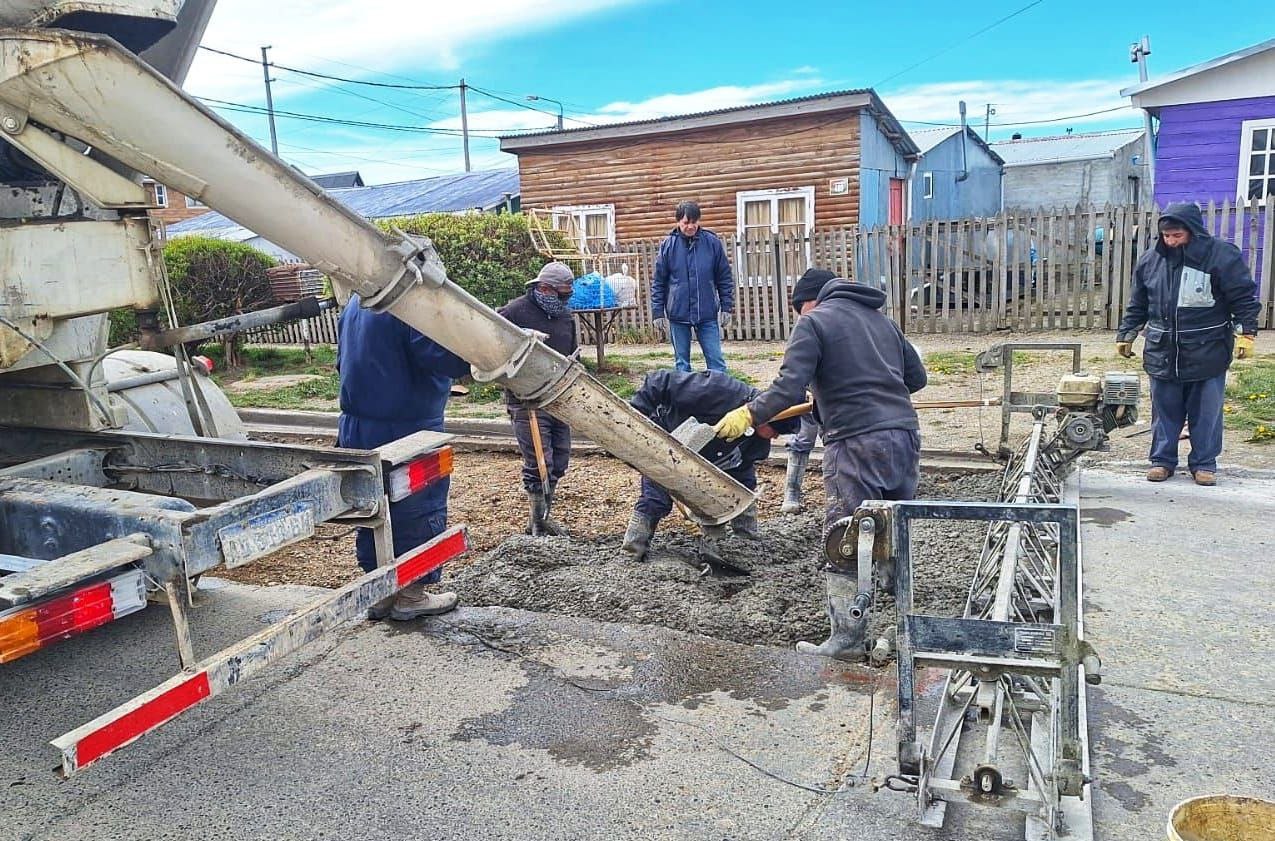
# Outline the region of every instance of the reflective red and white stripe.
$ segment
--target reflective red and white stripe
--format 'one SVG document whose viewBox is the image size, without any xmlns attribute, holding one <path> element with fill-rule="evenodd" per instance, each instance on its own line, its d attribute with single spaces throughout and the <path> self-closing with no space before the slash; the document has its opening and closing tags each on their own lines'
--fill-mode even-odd
<svg viewBox="0 0 1275 841">
<path fill-rule="evenodd" d="M 69 593 L 29 607 L 19 608 L 0 614 L 0 663 L 8 662 L 52 644 L 140 610 L 146 606 L 146 589 L 144 572 L 139 569 L 133 569 L 100 582 L 81 587 Z"/>
<path fill-rule="evenodd" d="M 396 560 L 394 564 L 374 570 L 316 602 L 299 609 L 263 631 L 205 659 L 178 676 L 51 742 L 62 754 L 62 774 L 68 777 L 202 702 L 238 684 L 276 660 L 296 650 L 334 626 L 364 615 L 367 608 L 468 550 L 467 535 L 463 526 L 455 526 Z"/>
<path fill-rule="evenodd" d="M 395 468 L 388 475 L 386 480 L 388 496 L 391 502 L 397 502 L 423 490 L 440 479 L 450 475 L 453 470 L 453 452 L 451 446 L 445 446 Z"/>
</svg>

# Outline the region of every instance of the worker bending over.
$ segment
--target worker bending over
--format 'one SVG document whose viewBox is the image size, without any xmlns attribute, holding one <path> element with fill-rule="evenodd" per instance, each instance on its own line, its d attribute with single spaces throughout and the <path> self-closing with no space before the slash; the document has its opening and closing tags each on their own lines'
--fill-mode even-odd
<svg viewBox="0 0 1275 841">
<path fill-rule="evenodd" d="M 648 373 L 641 387 L 630 400 L 631 405 L 666 431 L 672 431 L 692 416 L 704 424 L 714 424 L 734 407 L 757 396 L 759 391 L 725 373 L 716 371 L 689 372 L 669 370 Z M 796 432 L 800 419 L 792 418 L 772 425 L 759 425 L 751 436 L 736 435 L 733 442 L 714 440 L 700 452 L 751 491 L 756 488 L 755 463 L 769 456 L 770 442 L 776 435 Z M 641 483 L 641 494 L 635 506 L 621 548 L 638 560 L 645 558 L 657 525 L 672 510 L 673 500 L 664 488 L 643 476 Z M 756 503 L 730 522 L 730 528 L 736 536 L 754 539 L 758 537 Z M 716 555 L 711 532 L 701 542 L 701 551 Z"/>
</svg>

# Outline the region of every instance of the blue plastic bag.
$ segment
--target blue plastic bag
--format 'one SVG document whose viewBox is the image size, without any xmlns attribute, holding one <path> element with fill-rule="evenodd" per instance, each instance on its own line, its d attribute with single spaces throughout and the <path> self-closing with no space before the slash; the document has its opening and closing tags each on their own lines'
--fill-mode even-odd
<svg viewBox="0 0 1275 841">
<path fill-rule="evenodd" d="M 575 279 L 573 286 L 573 293 L 568 303 L 572 309 L 588 309 L 611 308 L 616 307 L 616 297 L 615 292 L 605 280 L 597 272 L 591 272 Z"/>
</svg>

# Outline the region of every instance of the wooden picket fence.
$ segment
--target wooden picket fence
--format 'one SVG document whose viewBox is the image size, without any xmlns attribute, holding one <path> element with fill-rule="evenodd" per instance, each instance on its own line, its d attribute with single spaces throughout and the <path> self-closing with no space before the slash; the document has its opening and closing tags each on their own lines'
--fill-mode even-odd
<svg viewBox="0 0 1275 841">
<path fill-rule="evenodd" d="M 786 340 L 797 317 L 788 304 L 796 280 L 811 265 L 829 269 L 838 275 L 880 288 L 886 293 L 885 311 L 909 333 L 984 333 L 1007 329 L 1022 332 L 1117 327 L 1127 305 L 1137 258 L 1155 242 L 1157 207 L 1108 206 L 1006 213 L 996 217 L 930 221 L 865 229 L 853 226 L 813 231 L 810 235 L 722 236 L 736 281 L 734 319 L 725 336 L 729 340 Z M 1211 233 L 1237 245 L 1260 284 L 1260 328 L 1275 327 L 1275 201 L 1235 205 L 1229 202 L 1204 206 L 1205 223 Z M 610 327 L 609 341 L 643 340 L 655 337 L 649 304 L 651 282 L 660 239 L 620 243 L 628 273 L 638 281 L 638 306 L 620 311 Z M 304 344 L 336 342 L 337 311 L 330 310 L 307 322 L 264 328 L 248 336 L 249 343 Z"/>
</svg>

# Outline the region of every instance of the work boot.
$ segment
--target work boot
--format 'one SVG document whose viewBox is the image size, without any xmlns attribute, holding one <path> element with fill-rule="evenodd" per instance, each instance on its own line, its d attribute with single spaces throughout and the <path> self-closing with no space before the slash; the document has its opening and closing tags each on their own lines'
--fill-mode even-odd
<svg viewBox="0 0 1275 841">
<path fill-rule="evenodd" d="M 558 521 L 552 518 L 552 512 L 556 495 L 557 482 L 549 482 L 546 488 L 545 498 L 546 500 L 546 514 L 543 523 L 546 533 L 555 536 L 570 536 L 565 527 Z"/>
<path fill-rule="evenodd" d="M 1167 480 L 1173 475 L 1173 471 L 1166 467 L 1157 465 L 1149 469 L 1146 475 L 1146 480 L 1150 482 L 1162 482 Z"/>
<path fill-rule="evenodd" d="M 760 539 L 757 518 L 756 505 L 754 502 L 743 512 L 730 521 L 730 526 L 735 536 L 755 541 Z"/>
<path fill-rule="evenodd" d="M 1214 471 L 1199 470 L 1192 473 L 1196 485 L 1212 487 L 1216 485 L 1216 476 Z"/>
<path fill-rule="evenodd" d="M 635 511 L 631 516 L 620 549 L 629 554 L 637 561 L 644 560 L 649 549 L 657 523 L 643 514 Z"/>
<path fill-rule="evenodd" d="M 802 483 L 809 459 L 809 452 L 798 453 L 790 452 L 788 457 L 785 492 L 781 512 L 785 514 L 792 514 L 799 513 L 802 509 Z"/>
<path fill-rule="evenodd" d="M 367 619 L 374 621 L 382 620 L 388 617 L 392 610 L 395 599 L 395 597 L 391 596 L 376 603 L 367 610 Z"/>
<path fill-rule="evenodd" d="M 389 617 L 397 621 L 407 621 L 421 617 L 443 614 L 456 608 L 458 601 L 457 595 L 451 592 L 431 593 L 425 591 L 425 585 L 418 582 L 405 587 L 394 600 Z"/>
<path fill-rule="evenodd" d="M 858 588 L 857 581 L 852 577 L 838 573 L 826 572 L 827 608 L 830 624 L 830 634 L 827 640 L 817 645 L 803 641 L 796 644 L 798 653 L 813 654 L 850 662 L 861 662 L 866 659 L 865 641 L 868 613 L 858 620 L 852 619 L 850 613 Z"/>
</svg>

